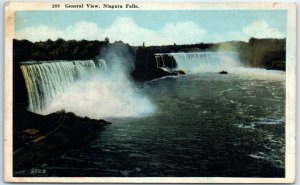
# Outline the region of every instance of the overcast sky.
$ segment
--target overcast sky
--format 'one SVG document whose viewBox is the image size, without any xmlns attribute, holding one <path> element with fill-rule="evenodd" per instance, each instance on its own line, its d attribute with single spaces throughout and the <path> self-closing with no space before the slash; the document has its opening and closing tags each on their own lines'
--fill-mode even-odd
<svg viewBox="0 0 300 185">
<path fill-rule="evenodd" d="M 234 10 L 194 10 L 190 11 L 182 10 L 175 10 L 171 11 L 20 11 L 16 12 L 15 23 L 15 39 L 27 39 L 31 41 L 44 41 L 48 39 L 56 40 L 58 38 L 69 40 L 73 39 L 78 40 L 103 40 L 108 36 L 111 42 L 121 40 L 132 45 L 140 45 L 144 42 L 148 45 L 179 44 L 189 44 L 203 42 L 218 42 L 236 40 L 248 41 L 250 37 L 263 38 L 286 38 L 286 27 L 287 15 L 285 10 L 268 10 L 262 11 Z"/>
</svg>

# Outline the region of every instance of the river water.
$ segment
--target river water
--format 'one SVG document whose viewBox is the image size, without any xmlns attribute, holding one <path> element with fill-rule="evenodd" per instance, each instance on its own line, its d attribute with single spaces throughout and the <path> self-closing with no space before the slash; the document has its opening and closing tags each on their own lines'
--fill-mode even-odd
<svg viewBox="0 0 300 185">
<path fill-rule="evenodd" d="M 44 176 L 57 176 L 118 177 L 209 177 L 283 177 L 285 173 L 285 81 L 255 78 L 245 75 L 235 74 L 221 75 L 217 73 L 199 73 L 161 79 L 138 85 L 136 91 L 145 94 L 157 108 L 154 113 L 135 118 L 111 118 L 113 124 L 106 127 L 90 145 L 80 149 L 68 151 L 58 158 L 52 159 L 41 166 L 48 172 Z"/>
</svg>

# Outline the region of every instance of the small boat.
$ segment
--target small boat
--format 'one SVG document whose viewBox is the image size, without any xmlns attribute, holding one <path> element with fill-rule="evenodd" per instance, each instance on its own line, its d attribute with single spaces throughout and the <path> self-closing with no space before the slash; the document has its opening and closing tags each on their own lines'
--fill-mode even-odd
<svg viewBox="0 0 300 185">
<path fill-rule="evenodd" d="M 219 70 L 219 74 L 228 74 L 228 72 L 224 70 L 220 71 Z"/>
</svg>

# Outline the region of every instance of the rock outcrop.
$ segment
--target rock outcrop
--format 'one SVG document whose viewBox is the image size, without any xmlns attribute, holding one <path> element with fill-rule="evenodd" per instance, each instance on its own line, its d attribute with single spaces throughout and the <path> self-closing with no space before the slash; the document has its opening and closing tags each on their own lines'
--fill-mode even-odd
<svg viewBox="0 0 300 185">
<path fill-rule="evenodd" d="M 22 110 L 18 110 L 18 114 L 14 115 L 13 136 L 13 163 L 14 171 L 20 170 L 18 169 L 31 168 L 48 160 L 48 159 L 62 155 L 66 151 L 70 149 L 82 147 L 92 141 L 101 131 L 105 129 L 104 125 L 110 124 L 109 121 L 92 119 L 85 117 L 79 117 L 70 112 L 68 113 L 63 110 L 47 115 L 41 115 L 33 113 L 24 109 Z"/>
</svg>

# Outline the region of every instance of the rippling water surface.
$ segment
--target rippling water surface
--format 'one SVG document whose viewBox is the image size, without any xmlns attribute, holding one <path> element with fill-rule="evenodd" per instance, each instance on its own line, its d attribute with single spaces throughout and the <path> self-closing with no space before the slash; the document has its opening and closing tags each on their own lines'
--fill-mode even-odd
<svg viewBox="0 0 300 185">
<path fill-rule="evenodd" d="M 155 113 L 141 118 L 110 119 L 114 123 L 108 126 L 90 145 L 79 150 L 68 151 L 60 157 L 51 160 L 42 166 L 47 169 L 47 176 L 132 176 L 143 177 L 162 176 L 166 177 L 171 176 L 228 177 L 284 177 L 285 155 L 285 82 L 279 80 L 275 81 L 256 79 L 236 74 L 221 75 L 213 73 L 200 74 L 166 78 L 139 85 L 137 91 L 148 96 L 156 108 Z"/>
</svg>

